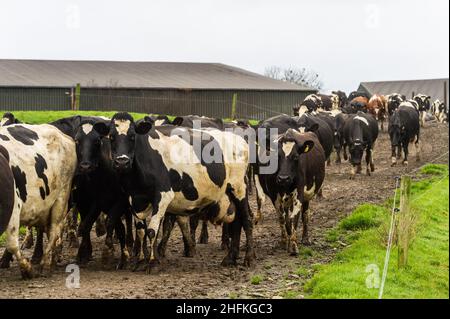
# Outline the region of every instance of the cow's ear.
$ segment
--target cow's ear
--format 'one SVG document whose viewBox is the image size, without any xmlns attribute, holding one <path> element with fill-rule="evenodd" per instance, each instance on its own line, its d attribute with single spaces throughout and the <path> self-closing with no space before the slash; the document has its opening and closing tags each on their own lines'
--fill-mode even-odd
<svg viewBox="0 0 450 319">
<path fill-rule="evenodd" d="M 135 130 L 137 134 L 144 135 L 148 133 L 152 127 L 153 126 L 151 122 L 146 121 L 142 121 L 137 125 Z"/>
<path fill-rule="evenodd" d="M 314 142 L 310 140 L 308 140 L 303 143 L 304 144 L 297 144 L 297 148 L 298 154 L 307 153 L 314 147 Z"/>
<path fill-rule="evenodd" d="M 316 123 L 314 123 L 309 127 L 308 131 L 312 132 L 316 132 L 319 128 L 319 125 Z"/>
<path fill-rule="evenodd" d="M 98 122 L 94 124 L 93 127 L 96 132 L 102 136 L 107 136 L 109 133 L 110 129 L 109 125 L 108 125 L 104 122 Z"/>
<path fill-rule="evenodd" d="M 427 99 L 431 99 L 431 96 L 427 96 Z"/>
</svg>

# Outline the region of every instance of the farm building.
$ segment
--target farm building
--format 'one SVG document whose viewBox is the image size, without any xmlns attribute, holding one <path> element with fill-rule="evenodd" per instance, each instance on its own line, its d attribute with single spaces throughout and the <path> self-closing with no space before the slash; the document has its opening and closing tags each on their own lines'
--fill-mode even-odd
<svg viewBox="0 0 450 319">
<path fill-rule="evenodd" d="M 90 61 L 22 60 L 0 60 L 0 110 L 70 110 L 78 106 L 79 110 L 128 111 L 177 115 L 194 114 L 224 118 L 231 118 L 234 104 L 236 117 L 262 119 L 281 113 L 291 113 L 292 106 L 302 101 L 307 95 L 316 92 L 312 89 L 273 79 L 235 67 L 217 63 L 134 62 Z M 80 90 L 75 89 L 78 83 Z"/>
<path fill-rule="evenodd" d="M 430 95 L 433 101 L 436 99 L 443 101 L 448 105 L 448 92 L 449 88 L 448 83 L 449 78 L 442 78 L 438 79 L 409 80 L 401 81 L 390 81 L 368 82 L 361 82 L 357 91 L 369 93 L 370 95 L 375 94 L 385 94 L 398 93 L 403 94 L 408 98 L 412 98 L 413 95 L 420 93 Z"/>
</svg>

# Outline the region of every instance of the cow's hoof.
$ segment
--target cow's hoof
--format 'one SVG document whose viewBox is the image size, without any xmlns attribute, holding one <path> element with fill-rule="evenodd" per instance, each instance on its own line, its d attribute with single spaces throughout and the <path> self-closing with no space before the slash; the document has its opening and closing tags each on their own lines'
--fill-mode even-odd
<svg viewBox="0 0 450 319">
<path fill-rule="evenodd" d="M 5 269 L 10 268 L 10 265 L 11 259 L 3 258 L 0 261 L 0 269 Z"/>
<path fill-rule="evenodd" d="M 231 257 L 231 256 L 228 255 L 222 260 L 221 265 L 221 266 L 226 267 L 237 266 L 237 261 L 236 259 Z"/>
<path fill-rule="evenodd" d="M 119 259 L 119 263 L 116 266 L 116 270 L 121 270 L 125 268 L 127 266 L 129 259 L 128 255 L 122 255 L 120 261 Z"/>
<path fill-rule="evenodd" d="M 375 171 L 375 167 L 374 164 L 370 164 L 370 168 L 371 172 L 374 172 Z"/>
<path fill-rule="evenodd" d="M 42 254 L 33 254 L 31 260 L 31 264 L 35 265 L 40 264 L 40 263 L 42 259 Z"/>
<path fill-rule="evenodd" d="M 152 260 L 147 264 L 146 271 L 147 274 L 154 274 L 159 273 L 161 269 L 160 268 L 160 261 L 156 259 L 155 259 L 153 260 Z"/>
<path fill-rule="evenodd" d="M 371 171 L 368 167 L 366 170 L 366 174 L 367 176 L 371 176 Z"/>
<path fill-rule="evenodd" d="M 230 244 L 227 242 L 222 241 L 220 249 L 223 250 L 228 251 L 230 247 Z"/>
<path fill-rule="evenodd" d="M 354 173 L 353 175 L 352 173 L 349 177 L 350 180 L 353 180 L 355 177 Z"/>
<path fill-rule="evenodd" d="M 250 256 L 246 255 L 244 259 L 244 263 L 243 264 L 244 266 L 249 268 L 253 266 L 254 262 L 254 260 L 253 256 Z"/>
<path fill-rule="evenodd" d="M 196 251 L 195 248 L 192 248 L 185 250 L 183 256 L 184 254 L 184 257 L 192 258 L 193 257 L 196 255 Z"/>
</svg>

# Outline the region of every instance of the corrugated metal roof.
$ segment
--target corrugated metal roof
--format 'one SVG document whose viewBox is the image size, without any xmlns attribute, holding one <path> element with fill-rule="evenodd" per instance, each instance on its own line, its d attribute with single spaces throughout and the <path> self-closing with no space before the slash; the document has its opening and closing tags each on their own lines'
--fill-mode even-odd
<svg viewBox="0 0 450 319">
<path fill-rule="evenodd" d="M 449 89 L 448 84 L 449 78 L 441 78 L 439 79 L 408 80 L 402 81 L 390 81 L 368 82 L 362 82 L 359 87 L 358 91 L 365 91 L 371 94 L 385 94 L 397 93 L 404 94 L 407 98 L 411 98 L 412 93 L 418 94 L 419 93 L 430 95 L 433 100 L 437 99 L 444 100 L 444 83 L 447 82 L 447 95 Z"/>
<path fill-rule="evenodd" d="M 312 91 L 313 89 L 273 79 L 238 68 L 218 63 L 192 63 L 170 62 L 129 62 L 107 61 L 73 61 L 51 60 L 14 60 L 0 59 L 0 86 L 43 87 L 71 87 L 78 83 L 83 87 L 157 88 L 187 89 L 252 90 Z"/>
</svg>

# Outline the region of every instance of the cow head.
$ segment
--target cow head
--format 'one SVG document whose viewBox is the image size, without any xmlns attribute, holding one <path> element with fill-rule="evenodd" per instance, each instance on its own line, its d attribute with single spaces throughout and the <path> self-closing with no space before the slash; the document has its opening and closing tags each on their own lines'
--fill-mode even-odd
<svg viewBox="0 0 450 319">
<path fill-rule="evenodd" d="M 286 190 L 290 188 L 295 181 L 295 176 L 297 175 L 298 167 L 298 161 L 301 154 L 309 152 L 314 146 L 314 142 L 311 140 L 301 141 L 295 136 L 300 134 L 290 128 L 285 134 L 281 135 L 278 141 L 278 170 L 276 174 L 276 182 L 279 187 Z"/>
<path fill-rule="evenodd" d="M 354 165 L 360 165 L 363 155 L 365 149 L 367 145 L 366 144 L 363 140 L 359 139 L 354 139 L 356 140 L 351 141 L 348 146 L 349 147 L 350 159 L 350 163 Z"/>
<path fill-rule="evenodd" d="M 399 107 L 402 102 L 406 100 L 406 97 L 397 93 L 396 93 L 389 95 L 387 99 L 388 111 L 389 115 L 392 115 L 395 111 Z"/>
<path fill-rule="evenodd" d="M 137 135 L 144 135 L 148 133 L 152 127 L 152 123 L 145 120 L 135 124 L 133 117 L 125 112 L 123 113 L 117 113 L 113 116 L 109 125 L 103 122 L 94 123 L 94 128 L 101 136 L 108 136 L 111 146 L 111 157 L 114 169 L 118 171 L 125 171 L 132 168 L 135 152 L 135 141 Z"/>
<path fill-rule="evenodd" d="M 339 90 L 337 91 L 332 91 L 332 94 L 337 96 L 338 98 L 338 102 L 339 108 L 343 108 L 347 103 L 347 96 L 345 92 Z"/>
<path fill-rule="evenodd" d="M 307 132 L 314 132 L 314 133 L 319 129 L 319 125 L 307 114 L 303 114 L 297 121 L 298 126 L 298 130 L 302 133 Z"/>
<path fill-rule="evenodd" d="M 17 119 L 15 117 L 12 113 L 8 112 L 6 113 L 4 113 L 4 114 L 0 121 L 0 126 L 6 126 L 8 125 L 20 123 L 21 122 Z"/>
<path fill-rule="evenodd" d="M 413 98 L 417 103 L 419 107 L 419 111 L 426 111 L 430 110 L 431 105 L 430 102 L 431 97 L 423 94 L 419 94 L 415 96 Z"/>
<path fill-rule="evenodd" d="M 74 137 L 76 145 L 76 150 L 78 161 L 78 168 L 79 172 L 83 174 L 92 172 L 94 170 L 98 167 L 100 161 L 101 155 L 102 136 L 94 129 L 95 120 L 88 120 L 80 123 L 80 125 L 76 128 Z M 106 121 L 100 121 L 105 123 L 106 125 Z"/>
</svg>

